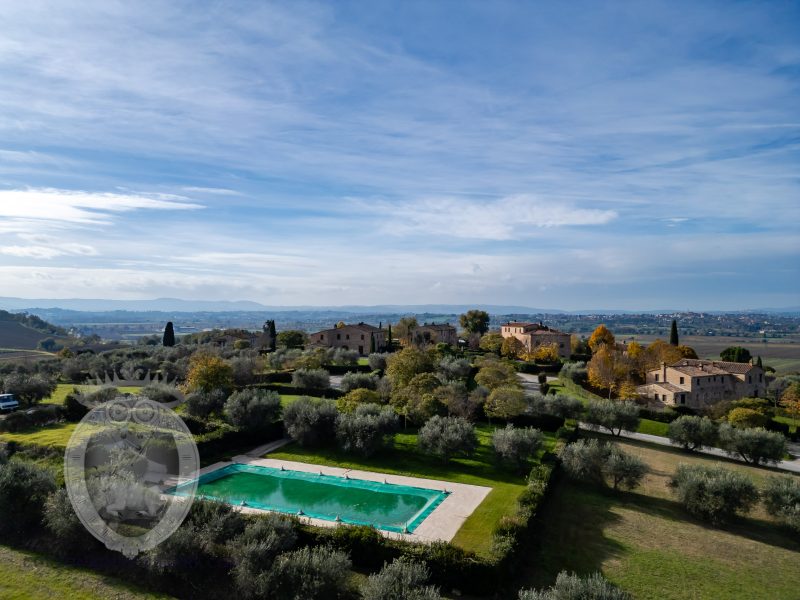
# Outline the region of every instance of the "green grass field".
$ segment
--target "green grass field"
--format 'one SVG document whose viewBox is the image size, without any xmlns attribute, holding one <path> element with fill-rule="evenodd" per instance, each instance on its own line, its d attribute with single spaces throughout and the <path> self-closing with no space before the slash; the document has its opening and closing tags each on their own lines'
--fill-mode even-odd
<svg viewBox="0 0 800 600">
<path fill-rule="evenodd" d="M 116 600 L 156 599 L 167 599 L 171 596 L 140 591 L 131 586 L 88 569 L 72 567 L 28 551 L 21 551 L 0 545 L 0 598 L 7 600 L 36 600 L 69 598 L 71 600 L 93 600 L 99 598 L 112 598 Z"/>
<path fill-rule="evenodd" d="M 31 445 L 32 444 L 46 447 L 65 448 L 77 424 L 75 423 L 56 423 L 47 426 L 16 433 L 0 433 L 0 440 L 5 441 L 14 441 L 21 444 Z"/>
<path fill-rule="evenodd" d="M 78 388 L 79 390 L 88 392 L 94 390 L 99 389 L 99 386 L 93 385 L 81 385 L 60 383 L 53 394 L 48 398 L 43 400 L 41 404 L 56 404 L 63 405 L 66 397 L 74 388 Z M 123 386 L 118 388 L 119 392 L 135 394 L 140 388 L 129 386 Z"/>
<path fill-rule="evenodd" d="M 367 459 L 362 459 L 344 454 L 335 449 L 305 449 L 294 443 L 278 451 L 267 456 L 272 459 L 293 461 L 441 480 L 467 484 L 491 487 L 492 491 L 461 527 L 453 541 L 457 545 L 485 556 L 490 554 L 493 530 L 502 516 L 512 514 L 516 507 L 516 499 L 525 486 L 524 477 L 496 465 L 490 437 L 495 427 L 479 426 L 478 431 L 480 446 L 474 457 L 453 459 L 448 465 L 435 457 L 422 453 L 417 447 L 417 437 L 414 431 L 396 435 L 395 449 Z M 546 446 L 552 448 L 555 442 L 554 437 L 548 436 Z"/>
<path fill-rule="evenodd" d="M 667 486 L 668 479 L 681 462 L 712 464 L 720 461 L 725 467 L 745 472 L 760 486 L 773 471 L 732 462 L 715 460 L 636 442 L 620 441 L 619 445 L 647 462 L 650 470 L 641 487 L 632 492 L 619 494 L 562 480 L 543 514 L 542 542 L 538 555 L 531 556 L 529 567 L 520 579 L 519 586 L 539 587 L 551 584 L 561 569 L 586 574 L 600 570 L 609 580 L 629 591 L 636 599 L 683 600 L 751 599 L 796 600 L 800 595 L 800 541 L 775 524 L 760 508 L 747 517 L 722 528 L 713 527 L 688 515 L 676 501 Z"/>
</svg>

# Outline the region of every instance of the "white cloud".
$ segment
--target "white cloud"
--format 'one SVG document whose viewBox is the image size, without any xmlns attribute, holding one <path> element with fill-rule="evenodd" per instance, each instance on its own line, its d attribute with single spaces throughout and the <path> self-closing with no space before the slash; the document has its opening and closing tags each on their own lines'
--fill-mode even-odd
<svg viewBox="0 0 800 600">
<path fill-rule="evenodd" d="M 617 218 L 617 211 L 582 208 L 555 200 L 548 201 L 529 195 L 516 195 L 493 200 L 482 200 L 447 198 L 426 199 L 407 202 L 379 202 L 352 201 L 360 210 L 380 218 L 380 222 L 386 224 L 386 231 L 396 235 L 421 234 L 472 239 L 501 240 L 525 239 L 536 236 L 536 229 L 571 226 L 604 225 Z"/>
</svg>

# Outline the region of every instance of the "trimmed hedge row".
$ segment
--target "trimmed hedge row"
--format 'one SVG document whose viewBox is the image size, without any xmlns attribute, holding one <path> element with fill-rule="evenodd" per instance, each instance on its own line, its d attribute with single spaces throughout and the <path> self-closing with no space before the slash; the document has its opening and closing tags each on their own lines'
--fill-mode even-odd
<svg viewBox="0 0 800 600">
<path fill-rule="evenodd" d="M 542 431 L 553 432 L 557 431 L 565 425 L 565 418 L 553 415 L 545 414 L 530 415 L 528 414 L 521 414 L 510 420 L 513 425 L 519 427 L 533 427 Z"/>
<path fill-rule="evenodd" d="M 256 431 L 237 430 L 229 427 L 223 426 L 195 436 L 195 441 L 201 458 L 236 450 L 248 445 L 255 446 L 265 444 L 280 439 L 284 437 L 283 421 L 276 421 L 268 426 Z"/>
<path fill-rule="evenodd" d="M 520 363 L 516 363 L 516 367 L 518 372 L 529 374 L 538 374 L 544 372 L 546 373 L 557 374 L 563 365 L 561 361 L 550 364 L 528 363 L 529 362 Z"/>
<path fill-rule="evenodd" d="M 322 397 L 332 399 L 337 399 L 343 395 L 342 391 L 331 388 L 308 388 L 275 384 L 257 384 L 250 387 L 278 392 L 280 394 L 288 394 L 316 397 Z"/>
</svg>

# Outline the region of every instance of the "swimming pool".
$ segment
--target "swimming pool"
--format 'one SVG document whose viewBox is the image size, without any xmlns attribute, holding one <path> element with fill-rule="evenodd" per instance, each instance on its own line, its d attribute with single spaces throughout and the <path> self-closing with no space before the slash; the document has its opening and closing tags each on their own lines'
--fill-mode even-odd
<svg viewBox="0 0 800 600">
<path fill-rule="evenodd" d="M 233 464 L 200 476 L 195 496 L 236 505 L 358 525 L 371 525 L 383 530 L 404 533 L 412 533 L 447 496 L 448 492 L 417 487 L 377 482 L 251 465 Z M 190 484 L 184 484 L 166 492 L 183 496 L 182 489 L 190 489 Z"/>
</svg>

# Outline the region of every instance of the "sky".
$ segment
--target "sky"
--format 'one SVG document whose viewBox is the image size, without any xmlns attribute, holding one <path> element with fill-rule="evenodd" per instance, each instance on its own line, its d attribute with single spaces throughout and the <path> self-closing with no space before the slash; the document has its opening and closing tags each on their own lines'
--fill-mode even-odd
<svg viewBox="0 0 800 600">
<path fill-rule="evenodd" d="M 796 2 L 490 2 L 463 0 L 302 2 L 12 2 L 0 2 L 0 297 L 251 300 L 267 305 L 500 304 L 556 309 L 726 310 L 800 306 L 800 5 Z"/>
</svg>

